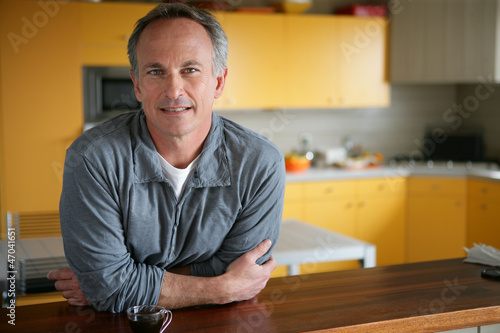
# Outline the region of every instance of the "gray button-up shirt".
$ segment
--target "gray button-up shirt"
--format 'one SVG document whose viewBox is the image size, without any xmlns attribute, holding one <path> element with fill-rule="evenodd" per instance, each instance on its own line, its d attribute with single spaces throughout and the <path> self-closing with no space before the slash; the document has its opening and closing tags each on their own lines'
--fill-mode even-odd
<svg viewBox="0 0 500 333">
<path fill-rule="evenodd" d="M 278 239 L 282 213 L 285 179 L 284 161 L 281 153 L 269 140 L 213 113 L 211 129 L 203 147 L 197 167 L 189 178 L 183 195 L 178 201 L 169 180 L 164 176 L 154 144 L 149 134 L 144 113 L 140 111 L 119 116 L 85 132 L 67 150 L 60 207 L 61 226 L 68 263 L 77 276 L 82 290 L 98 310 L 120 312 L 133 305 L 157 303 L 165 270 L 172 267 L 190 265 L 192 276 L 214 276 L 223 274 L 230 263 L 268 237 L 275 245 Z M 258 260 L 259 264 L 269 260 L 270 252 Z"/>
</svg>

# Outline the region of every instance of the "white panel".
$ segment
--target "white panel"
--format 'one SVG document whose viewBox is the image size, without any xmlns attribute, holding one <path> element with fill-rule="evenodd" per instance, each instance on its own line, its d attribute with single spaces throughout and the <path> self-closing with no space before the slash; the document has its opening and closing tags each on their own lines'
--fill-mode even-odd
<svg viewBox="0 0 500 333">
<path fill-rule="evenodd" d="M 465 54 L 465 60 L 466 66 L 464 66 L 465 74 L 465 78 L 472 82 L 477 82 L 477 77 L 482 71 L 482 64 L 484 56 L 483 49 L 484 42 L 483 40 L 484 36 L 480 34 L 482 26 L 482 8 L 484 1 L 470 0 L 466 0 L 465 5 L 463 25 L 464 25 L 464 39 L 466 47 Z"/>
<path fill-rule="evenodd" d="M 444 42 L 446 42 L 445 31 L 445 21 L 444 19 L 445 1 L 425 0 L 424 12 L 424 16 L 421 24 L 425 33 L 424 37 L 423 62 L 425 64 L 423 74 L 426 82 L 441 82 L 444 76 L 445 52 Z"/>
<path fill-rule="evenodd" d="M 478 328 L 474 327 L 473 328 L 469 328 L 453 330 L 440 332 L 438 333 L 479 333 Z"/>
<path fill-rule="evenodd" d="M 499 333 L 500 331 L 500 324 L 495 324 L 493 325 L 481 326 L 479 329 L 479 333 Z"/>
<path fill-rule="evenodd" d="M 445 22 L 444 26 L 446 39 L 444 43 L 445 70 L 444 77 L 446 81 L 451 81 L 455 79 L 463 80 L 464 76 L 464 70 L 465 52 L 466 50 L 463 37 L 464 27 L 462 18 L 464 17 L 464 6 L 462 6 L 458 0 L 445 0 L 446 4 L 445 10 L 445 14 L 443 18 Z"/>
</svg>

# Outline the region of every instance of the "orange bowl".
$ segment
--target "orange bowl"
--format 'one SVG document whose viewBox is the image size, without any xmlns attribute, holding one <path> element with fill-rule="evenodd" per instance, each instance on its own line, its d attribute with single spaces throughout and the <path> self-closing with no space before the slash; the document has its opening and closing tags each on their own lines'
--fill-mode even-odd
<svg viewBox="0 0 500 333">
<path fill-rule="evenodd" d="M 291 172 L 303 172 L 307 170 L 310 166 L 311 165 L 311 161 L 307 159 L 303 158 L 297 158 L 291 157 L 293 158 L 285 158 L 285 165 L 286 171 Z"/>
</svg>

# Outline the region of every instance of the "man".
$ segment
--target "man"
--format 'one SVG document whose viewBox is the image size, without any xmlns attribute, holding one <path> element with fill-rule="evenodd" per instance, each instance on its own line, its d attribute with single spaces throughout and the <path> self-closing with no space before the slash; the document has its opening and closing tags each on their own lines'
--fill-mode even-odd
<svg viewBox="0 0 500 333">
<path fill-rule="evenodd" d="M 157 303 L 170 309 L 203 304 L 219 304 L 250 299 L 262 290 L 276 265 L 270 254 L 278 238 L 281 219 L 285 180 L 283 156 L 275 146 L 264 138 L 212 113 L 213 100 L 222 94 L 226 77 L 227 40 L 218 22 L 208 13 L 180 4 L 161 4 L 139 21 L 129 41 L 129 57 L 136 96 L 143 106 L 143 111 L 122 115 L 84 133 L 67 151 L 60 207 L 61 225 L 66 255 L 71 269 L 49 273 L 49 278 L 57 279 L 56 286 L 72 304 L 82 305 L 90 303 L 101 311 L 122 312 L 132 305 Z"/>
</svg>

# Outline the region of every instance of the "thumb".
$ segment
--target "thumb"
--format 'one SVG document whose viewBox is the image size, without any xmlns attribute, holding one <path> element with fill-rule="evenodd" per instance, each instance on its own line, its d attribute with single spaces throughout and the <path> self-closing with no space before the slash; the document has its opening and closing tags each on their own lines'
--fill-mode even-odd
<svg viewBox="0 0 500 333">
<path fill-rule="evenodd" d="M 267 239 L 265 239 L 265 240 L 258 244 L 254 249 L 249 252 L 254 259 L 256 260 L 265 254 L 270 248 L 272 244 L 271 240 Z"/>
</svg>

